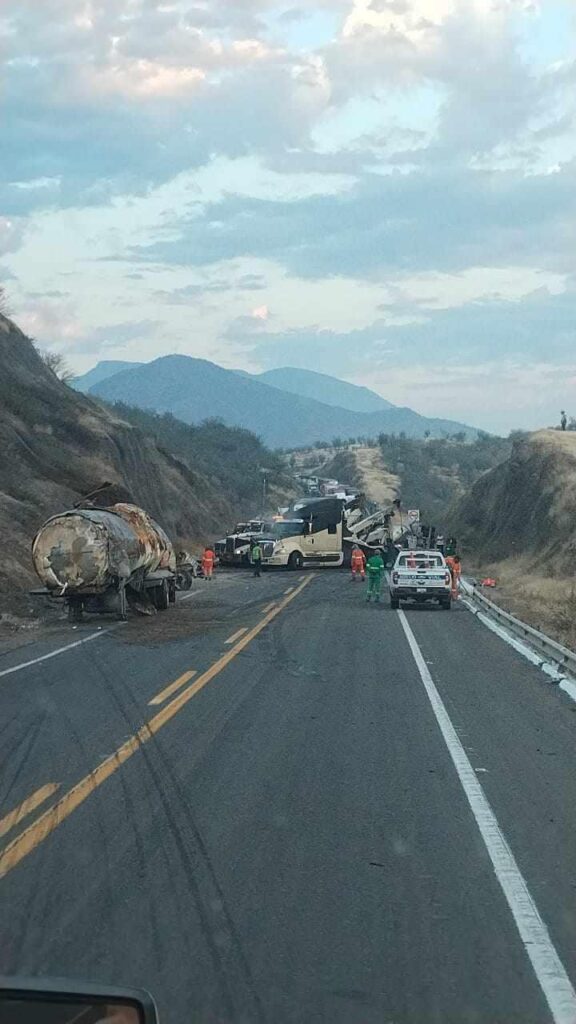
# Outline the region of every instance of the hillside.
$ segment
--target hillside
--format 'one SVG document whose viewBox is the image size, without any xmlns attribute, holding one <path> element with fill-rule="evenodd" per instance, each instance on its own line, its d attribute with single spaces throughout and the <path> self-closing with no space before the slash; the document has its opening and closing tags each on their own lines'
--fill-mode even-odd
<svg viewBox="0 0 576 1024">
<path fill-rule="evenodd" d="M 305 475 L 333 478 L 362 492 L 369 501 L 381 506 L 388 506 L 400 493 L 400 479 L 386 468 L 379 446 L 354 445 L 341 448 L 301 449 L 291 454 L 290 462 L 295 472 Z"/>
<path fill-rule="evenodd" d="M 285 503 L 286 498 L 295 497 L 293 478 L 286 471 L 284 460 L 277 454 L 267 449 L 254 434 L 240 427 L 228 427 L 217 420 L 208 420 L 200 425 L 187 425 L 169 413 L 159 414 L 120 404 L 111 407 L 122 419 L 131 423 L 156 440 L 160 448 L 180 457 L 219 486 L 223 486 L 234 501 L 233 519 L 251 516 L 259 510 L 262 487 L 262 471 L 266 470 L 268 496 L 273 505 Z"/>
<path fill-rule="evenodd" d="M 241 500 L 259 500 L 259 473 L 254 494 L 238 493 L 234 477 L 225 475 L 230 451 L 234 461 L 266 465 L 271 457 L 255 438 L 245 437 L 218 425 L 218 438 L 212 442 L 210 473 L 206 461 L 198 469 L 192 459 L 192 444 L 189 464 L 125 419 L 62 384 L 44 364 L 33 345 L 11 321 L 0 315 L 0 532 L 3 556 L 0 560 L 0 610 L 23 611 L 30 603 L 22 598 L 28 586 L 37 584 L 30 562 L 30 543 L 37 529 L 47 517 L 68 506 L 104 482 L 111 482 L 102 503 L 123 499 L 139 503 L 158 519 L 172 537 L 197 542 L 209 537 L 236 518 Z M 226 456 L 218 459 L 214 453 L 218 444 Z M 209 424 L 204 429 L 204 442 L 212 430 Z M 202 427 L 196 441 L 202 440 Z"/>
<path fill-rule="evenodd" d="M 574 580 L 576 561 L 576 434 L 544 430 L 516 439 L 508 459 L 481 477 L 453 509 L 450 525 L 461 541 L 466 560 L 482 574 L 496 576 L 499 587 L 489 596 L 519 617 L 572 647 L 576 647 L 576 591 Z"/>
<path fill-rule="evenodd" d="M 357 386 L 325 374 L 298 368 L 277 368 L 256 375 L 258 380 L 287 392 L 316 400 L 325 404 L 352 411 L 369 413 L 394 408 L 392 404 L 378 394 L 365 387 Z"/>
<path fill-rule="evenodd" d="M 473 442 L 463 440 L 430 438 L 424 441 L 386 435 L 380 435 L 379 443 L 384 463 L 390 473 L 395 474 L 399 481 L 404 508 L 420 508 L 425 519 L 441 528 L 445 523 L 449 510 L 475 483 L 482 475 L 507 458 L 512 445 L 507 439 L 480 433 Z"/>
<path fill-rule="evenodd" d="M 576 434 L 544 430 L 517 439 L 508 458 L 477 481 L 454 509 L 452 520 L 468 550 L 478 559 L 496 561 L 518 555 L 529 557 L 533 566 L 553 574 L 573 573 L 576 566 Z"/>
<path fill-rule="evenodd" d="M 405 408 L 393 408 L 374 413 L 361 413 L 335 407 L 279 390 L 248 376 L 224 369 L 211 362 L 180 355 L 169 355 L 146 364 L 122 371 L 92 387 L 89 392 L 112 402 L 120 402 L 158 412 L 169 412 L 186 423 L 198 423 L 207 418 L 219 418 L 229 426 L 240 426 L 257 433 L 268 445 L 289 448 L 319 440 L 356 436 L 375 436 L 383 431 L 403 431 L 409 436 L 423 436 L 427 431 L 436 436 L 461 430 L 472 433 L 471 429 L 448 420 L 429 419 Z"/>
</svg>

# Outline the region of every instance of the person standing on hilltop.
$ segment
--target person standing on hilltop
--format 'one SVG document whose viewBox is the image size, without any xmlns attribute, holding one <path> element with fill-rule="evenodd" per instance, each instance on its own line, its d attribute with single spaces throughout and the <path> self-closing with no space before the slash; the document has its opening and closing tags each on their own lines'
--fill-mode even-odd
<svg viewBox="0 0 576 1024">
<path fill-rule="evenodd" d="M 562 432 L 563 431 L 565 431 L 567 427 L 567 417 L 566 413 L 563 409 L 561 412 L 561 418 L 560 423 Z"/>
</svg>

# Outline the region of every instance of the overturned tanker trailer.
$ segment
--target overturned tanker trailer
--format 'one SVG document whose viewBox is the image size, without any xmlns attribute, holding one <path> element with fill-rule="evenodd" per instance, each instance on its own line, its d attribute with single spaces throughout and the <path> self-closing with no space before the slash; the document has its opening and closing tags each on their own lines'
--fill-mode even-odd
<svg viewBox="0 0 576 1024">
<path fill-rule="evenodd" d="M 88 507 L 75 508 L 50 518 L 40 529 L 33 541 L 32 556 L 35 569 L 45 588 L 32 592 L 66 600 L 69 621 L 79 622 L 85 609 L 104 612 L 116 610 L 122 620 L 127 618 L 128 596 L 148 594 L 155 608 L 163 610 L 176 600 L 176 560 L 171 542 L 160 526 L 142 509 L 130 504 L 119 503 L 106 508 Z"/>
</svg>

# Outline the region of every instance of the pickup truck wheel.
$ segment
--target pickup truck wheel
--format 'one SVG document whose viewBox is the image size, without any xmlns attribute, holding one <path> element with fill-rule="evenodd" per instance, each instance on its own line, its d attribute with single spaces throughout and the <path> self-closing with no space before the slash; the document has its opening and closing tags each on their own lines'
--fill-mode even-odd
<svg viewBox="0 0 576 1024">
<path fill-rule="evenodd" d="M 441 606 L 443 610 L 451 610 L 451 600 L 450 598 L 446 598 L 442 600 Z"/>
<path fill-rule="evenodd" d="M 169 593 L 167 580 L 164 579 L 153 589 L 152 594 L 153 603 L 157 610 L 167 610 L 169 603 Z"/>
<path fill-rule="evenodd" d="M 299 552 L 292 552 L 289 559 L 288 563 L 288 567 L 290 571 L 301 570 L 303 567 L 303 555 Z"/>
<path fill-rule="evenodd" d="M 390 601 L 390 605 L 391 609 L 396 610 L 400 609 L 400 598 L 391 596 Z"/>
</svg>

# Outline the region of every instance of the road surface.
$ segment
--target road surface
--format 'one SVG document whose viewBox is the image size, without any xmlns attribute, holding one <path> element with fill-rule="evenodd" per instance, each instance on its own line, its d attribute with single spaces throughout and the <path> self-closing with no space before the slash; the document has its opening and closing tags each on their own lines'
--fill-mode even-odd
<svg viewBox="0 0 576 1024">
<path fill-rule="evenodd" d="M 576 774 L 574 770 L 575 705 L 536 669 L 461 606 L 449 613 L 430 609 L 398 611 L 364 604 L 362 589 L 343 572 L 222 576 L 197 586 L 177 607 L 151 620 L 135 620 L 94 637 L 95 623 L 0 655 L 0 973 L 54 975 L 146 987 L 155 994 L 164 1024 L 232 1022 L 283 1024 L 537 1024 L 576 1021 Z"/>
</svg>

